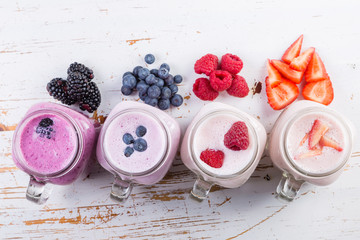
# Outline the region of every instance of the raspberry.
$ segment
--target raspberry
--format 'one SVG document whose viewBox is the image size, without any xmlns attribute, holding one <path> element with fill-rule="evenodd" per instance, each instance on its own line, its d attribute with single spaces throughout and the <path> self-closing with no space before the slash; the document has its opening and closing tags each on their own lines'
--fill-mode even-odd
<svg viewBox="0 0 360 240">
<path fill-rule="evenodd" d="M 232 77 L 230 73 L 226 71 L 218 70 L 214 70 L 210 75 L 210 84 L 213 89 L 217 91 L 223 91 L 227 89 L 231 86 L 232 82 Z"/>
<path fill-rule="evenodd" d="M 194 69 L 196 73 L 201 74 L 203 73 L 209 76 L 211 72 L 217 69 L 218 65 L 218 57 L 212 54 L 208 54 L 198 59 L 200 60 L 197 60 L 194 66 Z"/>
<path fill-rule="evenodd" d="M 198 78 L 195 82 L 193 86 L 193 91 L 196 96 L 202 100 L 208 101 L 206 100 L 212 101 L 217 98 L 219 94 L 217 91 L 213 90 L 208 79 L 204 78 Z"/>
<path fill-rule="evenodd" d="M 232 74 L 236 74 L 240 72 L 243 66 L 243 62 L 242 61 L 238 56 L 234 55 L 228 53 L 228 54 L 223 55 L 221 61 L 221 69 L 225 71 L 227 71 Z"/>
<path fill-rule="evenodd" d="M 201 160 L 210 166 L 214 168 L 221 168 L 223 164 L 224 157 L 224 153 L 221 151 L 220 150 L 206 149 L 206 150 L 201 152 L 200 157 Z"/>
<path fill-rule="evenodd" d="M 246 150 L 248 148 L 249 144 L 249 140 L 248 129 L 245 123 L 240 121 L 237 122 L 236 121 L 224 136 L 224 145 L 228 148 L 234 151 Z"/>
<path fill-rule="evenodd" d="M 249 92 L 249 88 L 245 79 L 241 76 L 235 75 L 232 82 L 232 85 L 227 89 L 227 93 L 230 95 L 241 98 L 247 96 Z"/>
</svg>

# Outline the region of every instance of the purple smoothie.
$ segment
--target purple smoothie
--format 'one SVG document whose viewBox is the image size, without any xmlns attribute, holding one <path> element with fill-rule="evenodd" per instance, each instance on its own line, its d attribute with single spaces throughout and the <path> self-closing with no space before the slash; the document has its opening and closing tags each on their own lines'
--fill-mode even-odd
<svg viewBox="0 0 360 240">
<path fill-rule="evenodd" d="M 85 168 L 89 159 L 95 143 L 95 130 L 93 125 L 89 118 L 71 109 L 59 104 L 51 103 L 40 103 L 31 107 L 23 119 L 19 124 L 14 134 L 13 143 L 13 159 L 16 165 L 22 170 L 32 176 L 38 181 L 62 185 L 69 184 L 76 180 Z"/>
</svg>

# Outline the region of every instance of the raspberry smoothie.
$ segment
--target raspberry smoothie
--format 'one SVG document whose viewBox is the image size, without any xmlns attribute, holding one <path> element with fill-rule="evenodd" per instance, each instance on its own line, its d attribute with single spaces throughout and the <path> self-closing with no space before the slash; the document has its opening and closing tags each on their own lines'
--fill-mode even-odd
<svg viewBox="0 0 360 240">
<path fill-rule="evenodd" d="M 124 200 L 130 195 L 132 182 L 149 185 L 160 181 L 165 175 L 171 166 L 177 150 L 180 138 L 180 128 L 177 122 L 165 112 L 145 104 L 134 102 L 121 102 L 111 112 L 105 122 L 100 134 L 97 146 L 97 155 L 99 163 L 108 171 L 114 174 L 115 178 L 110 196 L 116 200 Z"/>
<path fill-rule="evenodd" d="M 233 188 L 239 187 L 247 181 L 255 169 L 260 159 L 265 147 L 266 139 L 266 133 L 264 127 L 256 119 L 232 106 L 219 103 L 211 103 L 204 106 L 195 117 L 189 126 L 185 134 L 181 148 L 181 154 L 182 160 L 187 167 L 198 175 L 198 179 L 196 182 L 192 191 L 192 195 L 199 199 L 205 199 L 212 185 L 217 184 L 224 187 Z"/>
</svg>

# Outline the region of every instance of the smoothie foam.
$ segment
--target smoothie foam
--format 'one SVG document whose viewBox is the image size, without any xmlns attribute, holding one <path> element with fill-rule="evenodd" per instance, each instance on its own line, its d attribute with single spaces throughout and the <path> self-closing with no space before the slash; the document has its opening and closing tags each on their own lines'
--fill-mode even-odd
<svg viewBox="0 0 360 240">
<path fill-rule="evenodd" d="M 209 117 L 201 123 L 194 134 L 193 145 L 193 150 L 197 160 L 201 167 L 211 173 L 218 175 L 231 175 L 239 172 L 245 168 L 254 158 L 255 152 L 254 136 L 248 125 L 249 139 L 249 145 L 246 150 L 234 151 L 227 148 L 224 144 L 224 136 L 235 122 L 242 121 L 244 120 L 234 115 L 221 113 Z M 221 168 L 214 168 L 201 161 L 199 157 L 202 151 L 207 149 L 221 150 L 225 155 L 223 164 Z"/>
<path fill-rule="evenodd" d="M 33 118 L 28 121 L 24 127 L 20 139 L 20 147 L 22 155 L 26 165 L 32 171 L 44 175 L 54 174 L 68 167 L 75 157 L 77 150 L 77 135 L 73 127 L 69 121 L 59 116 L 51 114 L 45 114 Z M 39 124 L 44 119 L 49 119 L 52 121 L 51 130 L 51 134 L 45 135 L 39 133 Z"/>
<path fill-rule="evenodd" d="M 338 151 L 330 147 L 323 147 L 321 156 L 319 155 L 301 159 L 297 157 L 306 152 L 309 151 L 308 142 L 307 140 L 301 147 L 299 145 L 305 134 L 310 132 L 315 120 L 319 120 L 326 124 L 329 128 L 325 135 L 325 136 L 334 140 L 343 148 L 349 144 L 344 134 L 347 131 L 339 121 L 329 114 L 323 113 L 308 113 L 295 120 L 289 128 L 289 131 L 286 138 L 286 148 L 294 164 L 299 168 L 307 172 L 318 174 L 329 172 L 339 167 L 346 156 L 346 151 Z"/>
<path fill-rule="evenodd" d="M 128 173 L 140 173 L 148 171 L 156 167 L 163 159 L 167 149 L 167 136 L 160 122 L 156 120 L 148 114 L 143 113 L 139 112 L 132 112 L 124 113 L 116 117 L 109 125 L 104 137 L 104 141 L 103 145 L 105 154 L 110 162 L 117 168 Z M 135 151 L 127 158 L 124 153 L 126 147 L 130 146 L 123 141 L 124 134 L 129 133 L 136 139 L 136 128 L 143 125 L 147 130 L 145 135 L 142 137 L 147 143 L 147 148 L 144 152 Z"/>
</svg>

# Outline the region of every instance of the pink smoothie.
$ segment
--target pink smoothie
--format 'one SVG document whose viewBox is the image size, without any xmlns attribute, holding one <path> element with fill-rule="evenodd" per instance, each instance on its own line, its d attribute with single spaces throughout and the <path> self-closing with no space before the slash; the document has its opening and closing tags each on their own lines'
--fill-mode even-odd
<svg viewBox="0 0 360 240">
<path fill-rule="evenodd" d="M 141 173 L 149 171 L 155 168 L 162 160 L 167 149 L 167 137 L 165 132 L 159 121 L 147 114 L 139 112 L 131 112 L 122 114 L 117 117 L 109 125 L 104 137 L 104 142 L 103 144 L 105 153 L 116 168 L 128 173 Z M 132 135 L 135 140 L 139 138 L 136 134 L 136 128 L 143 125 L 147 130 L 145 135 L 140 138 L 144 139 L 147 143 L 147 148 L 145 151 L 141 152 L 135 150 L 129 157 L 126 157 L 124 152 L 127 147 L 133 147 L 133 144 L 126 144 L 123 140 L 124 134 L 128 133 Z"/>
<path fill-rule="evenodd" d="M 20 148 L 25 161 L 30 170 L 45 175 L 53 174 L 64 169 L 70 165 L 75 156 L 77 148 L 77 136 L 73 126 L 69 122 L 69 121 L 59 116 L 47 114 L 45 114 L 32 119 L 26 123 L 21 135 Z M 49 136 L 40 133 L 41 128 L 40 123 L 44 119 L 49 119 L 54 123 L 47 128 L 51 129 Z"/>
<path fill-rule="evenodd" d="M 306 134 L 311 130 L 315 120 L 319 120 L 328 126 L 329 130 L 323 135 L 337 142 L 343 149 L 350 144 L 345 136 L 346 130 L 341 122 L 329 114 L 325 113 L 321 113 L 321 114 L 313 112 L 313 113 L 304 114 L 290 125 L 286 139 L 286 148 L 294 164 L 299 168 L 306 172 L 318 174 L 326 173 L 336 169 L 342 164 L 346 157 L 347 153 L 346 151 L 338 151 L 335 149 L 330 147 L 324 146 L 320 155 L 302 158 L 302 156 L 309 151 L 308 139 L 302 145 L 300 143 Z"/>
<path fill-rule="evenodd" d="M 234 151 L 228 148 L 224 144 L 224 136 L 229 130 L 234 123 L 243 120 L 234 115 L 222 113 L 207 118 L 198 128 L 194 134 L 193 144 L 193 148 L 197 161 L 201 166 L 203 168 L 209 172 L 218 175 L 231 175 L 239 172 L 245 168 L 253 159 L 256 153 L 256 146 L 254 143 L 254 137 L 251 131 L 249 131 L 249 145 L 246 150 Z M 200 153 L 207 149 L 221 150 L 225 155 L 222 167 L 218 168 L 211 167 L 200 159 Z"/>
</svg>

